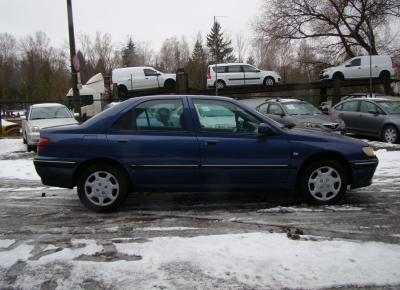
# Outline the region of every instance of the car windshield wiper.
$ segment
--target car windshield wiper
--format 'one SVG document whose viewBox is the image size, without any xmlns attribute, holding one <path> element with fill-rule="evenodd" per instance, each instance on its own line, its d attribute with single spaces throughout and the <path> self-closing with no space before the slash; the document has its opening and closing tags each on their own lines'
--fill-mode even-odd
<svg viewBox="0 0 400 290">
<path fill-rule="evenodd" d="M 45 117 L 41 118 L 33 118 L 29 120 L 36 120 L 49 119 L 47 118 L 43 118 Z"/>
</svg>

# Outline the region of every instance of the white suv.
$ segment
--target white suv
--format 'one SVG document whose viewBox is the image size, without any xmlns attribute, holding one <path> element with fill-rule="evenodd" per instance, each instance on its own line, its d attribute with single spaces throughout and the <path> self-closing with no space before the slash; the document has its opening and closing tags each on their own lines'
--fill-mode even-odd
<svg viewBox="0 0 400 290">
<path fill-rule="evenodd" d="M 320 80 L 331 79 L 356 79 L 369 78 L 370 76 L 370 56 L 359 56 L 350 59 L 346 61 L 338 66 L 325 69 L 320 72 Z M 372 62 L 371 71 L 372 78 L 389 79 L 394 77 L 395 71 L 394 72 L 395 66 L 391 59 L 389 55 L 373 55 L 371 58 Z"/>
<path fill-rule="evenodd" d="M 215 87 L 216 84 L 218 88 L 223 88 L 231 86 L 259 85 L 271 86 L 280 82 L 281 81 L 281 77 L 277 72 L 273 71 L 264 71 L 257 68 L 251 65 L 243 63 L 225 63 L 223 64 L 213 64 L 208 66 L 207 75 L 207 87 Z"/>
<path fill-rule="evenodd" d="M 176 74 L 166 74 L 159 71 L 151 67 L 128 67 L 124 68 L 117 68 L 112 71 L 112 82 L 117 85 L 118 95 L 123 98 L 127 95 L 128 91 L 140 90 L 149 89 L 160 88 L 164 87 L 171 88 L 175 87 L 176 81 Z"/>
</svg>

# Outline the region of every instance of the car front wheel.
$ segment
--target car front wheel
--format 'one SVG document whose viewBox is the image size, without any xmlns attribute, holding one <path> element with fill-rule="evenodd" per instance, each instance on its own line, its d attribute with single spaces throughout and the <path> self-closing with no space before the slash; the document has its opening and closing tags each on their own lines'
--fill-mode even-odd
<svg viewBox="0 0 400 290">
<path fill-rule="evenodd" d="M 265 85 L 263 86 L 273 86 L 275 84 L 275 80 L 271 77 L 266 77 L 264 80 L 263 84 Z"/>
<path fill-rule="evenodd" d="M 335 161 L 327 160 L 321 160 L 313 163 L 307 167 L 302 177 L 301 184 L 301 190 L 305 200 L 311 203 L 320 205 L 331 204 L 337 201 L 345 193 L 347 185 L 346 175 L 342 166 Z"/>
<path fill-rule="evenodd" d="M 78 182 L 78 195 L 81 201 L 87 208 L 96 212 L 110 212 L 115 210 L 123 204 L 127 196 L 128 190 L 127 181 L 125 175 L 117 168 L 112 166 L 99 164 L 88 167 L 83 173 Z"/>
<path fill-rule="evenodd" d="M 393 125 L 389 125 L 385 127 L 382 134 L 383 140 L 388 143 L 399 143 L 399 132 L 396 127 L 392 126 Z"/>
</svg>

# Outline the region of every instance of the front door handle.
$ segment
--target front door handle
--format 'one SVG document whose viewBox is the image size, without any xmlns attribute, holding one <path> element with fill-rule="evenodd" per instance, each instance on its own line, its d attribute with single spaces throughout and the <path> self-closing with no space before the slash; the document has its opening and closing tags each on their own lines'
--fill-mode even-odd
<svg viewBox="0 0 400 290">
<path fill-rule="evenodd" d="M 217 141 L 215 140 L 208 140 L 204 142 L 206 143 L 205 144 L 206 146 L 217 145 Z"/>
<path fill-rule="evenodd" d="M 128 143 L 128 140 L 117 140 L 118 143 L 122 143 L 123 144 Z"/>
</svg>

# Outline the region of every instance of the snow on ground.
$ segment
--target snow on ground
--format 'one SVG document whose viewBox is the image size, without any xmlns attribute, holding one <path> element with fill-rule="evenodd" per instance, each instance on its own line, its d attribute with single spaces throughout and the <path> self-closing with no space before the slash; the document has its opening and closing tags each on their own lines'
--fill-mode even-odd
<svg viewBox="0 0 400 290">
<path fill-rule="evenodd" d="M 2 159 L 2 155 L 6 155 L 13 152 L 22 151 L 26 151 L 26 145 L 23 144 L 22 139 L 18 138 L 19 139 L 0 139 L 0 160 Z"/>
<path fill-rule="evenodd" d="M 285 234 L 253 233 L 188 237 L 158 237 L 142 242 L 122 242 L 113 244 L 118 254 L 113 256 L 121 257 L 119 261 L 101 262 L 89 259 L 106 255 L 102 247 L 92 240 L 73 241 L 73 247 L 51 251 L 38 259 L 33 258 L 32 247 L 28 241 L 9 251 L 0 252 L 0 268 L 7 268 L 17 262 L 26 264 L 23 272 L 13 285 L 17 288 L 37 288 L 45 277 L 36 274 L 45 272 L 47 276 L 54 277 L 52 272 L 63 265 L 70 273 L 63 277 L 59 277 L 57 283 L 60 288 L 78 289 L 84 280 L 93 279 L 102 283 L 105 288 L 128 289 L 135 285 L 137 289 L 164 288 L 191 288 L 197 284 L 206 289 L 218 285 L 222 288 L 316 288 L 346 285 L 392 285 L 400 283 L 400 246 L 385 243 L 336 240 L 328 241 L 319 239 L 309 240 L 292 240 L 287 238 Z M 45 249 L 56 249 L 51 246 Z"/>
<path fill-rule="evenodd" d="M 33 163 L 32 159 L 19 159 L 15 160 L 0 160 L 0 178 L 18 179 L 29 180 L 40 180 L 40 178 L 36 172 Z"/>
<path fill-rule="evenodd" d="M 16 240 L 11 240 L 8 239 L 4 240 L 0 240 L 0 248 L 6 248 L 13 244 L 15 241 Z"/>
</svg>

